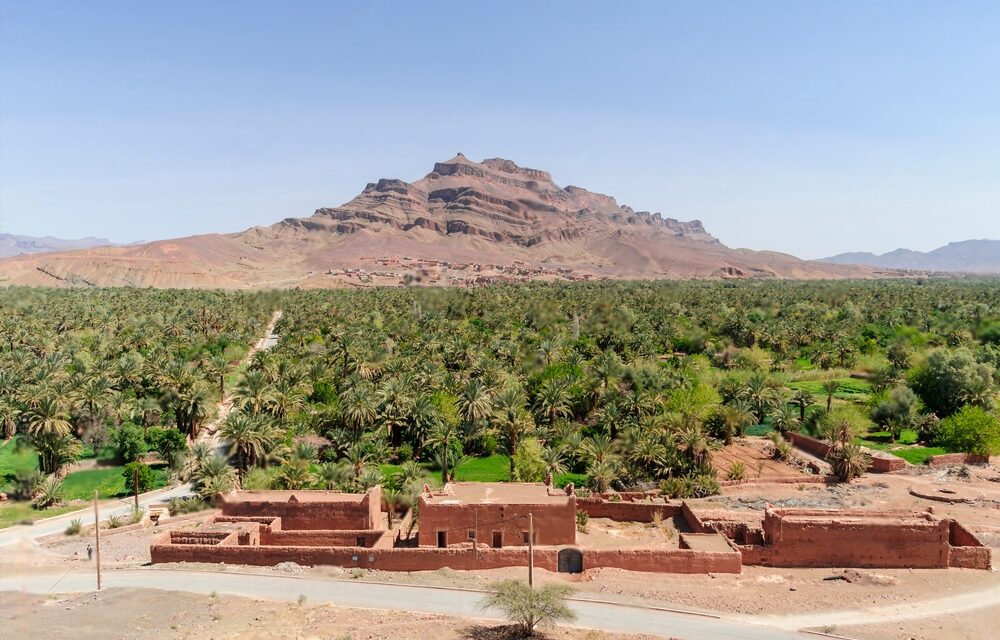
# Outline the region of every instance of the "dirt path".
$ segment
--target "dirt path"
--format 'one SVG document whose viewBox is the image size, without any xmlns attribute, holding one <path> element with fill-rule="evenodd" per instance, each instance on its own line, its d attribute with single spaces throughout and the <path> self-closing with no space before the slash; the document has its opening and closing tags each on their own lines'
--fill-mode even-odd
<svg viewBox="0 0 1000 640">
<path fill-rule="evenodd" d="M 229 389 L 221 399 L 217 406 L 217 413 L 216 418 L 204 424 L 200 430 L 196 441 L 209 443 L 213 449 L 218 450 L 223 446 L 218 437 L 218 427 L 228 416 L 232 409 L 233 400 Z M 239 363 L 239 367 L 245 366 L 251 362 L 253 358 L 259 351 L 269 349 L 277 343 L 277 337 L 274 333 L 275 326 L 284 313 L 279 309 L 274 312 L 270 321 L 266 328 L 263 336 L 250 348 L 245 356 Z"/>
<path fill-rule="evenodd" d="M 935 617 L 940 615 L 962 613 L 996 605 L 1000 600 L 1000 585 L 994 585 L 989 587 L 956 595 L 924 600 L 918 600 L 890 606 L 813 613 L 801 615 L 781 616 L 755 616 L 741 618 L 747 622 L 753 622 L 779 628 L 792 630 L 834 626 L 838 627 L 858 625 L 877 624 Z"/>
</svg>

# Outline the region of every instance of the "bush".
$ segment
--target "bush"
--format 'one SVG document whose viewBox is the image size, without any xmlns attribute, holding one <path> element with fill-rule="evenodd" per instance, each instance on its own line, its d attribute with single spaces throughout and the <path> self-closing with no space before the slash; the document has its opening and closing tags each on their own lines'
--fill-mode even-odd
<svg viewBox="0 0 1000 640">
<path fill-rule="evenodd" d="M 525 482 L 536 482 L 542 480 L 545 474 L 546 467 L 543 455 L 543 448 L 540 442 L 535 438 L 525 438 L 520 443 L 513 457 L 514 469 L 514 481 Z"/>
<path fill-rule="evenodd" d="M 107 521 L 107 527 L 110 529 L 115 529 L 120 527 L 124 525 L 124 516 L 121 514 L 112 514 Z"/>
<path fill-rule="evenodd" d="M 174 516 L 202 511 L 211 508 L 211 505 L 197 496 L 172 498 L 168 500 L 168 510 L 171 516 Z"/>
<path fill-rule="evenodd" d="M 110 440 L 113 447 L 119 460 L 123 462 L 132 462 L 136 460 L 147 451 L 147 446 L 142 428 L 136 425 L 129 423 L 124 423 L 119 427 L 112 431 Z"/>
<path fill-rule="evenodd" d="M 917 369 L 912 376 L 912 385 L 929 409 L 940 416 L 948 416 L 960 410 L 963 405 L 970 404 L 991 408 L 994 368 L 986 363 L 977 362 L 971 352 L 966 349 L 940 349 L 929 354 L 925 365 Z"/>
<path fill-rule="evenodd" d="M 589 520 L 589 515 L 586 511 L 580 510 L 576 510 L 576 522 L 577 530 L 582 533 L 586 533 Z"/>
<path fill-rule="evenodd" d="M 124 466 L 122 473 L 125 483 L 125 492 L 129 494 L 136 493 L 135 483 L 138 478 L 138 492 L 143 493 L 150 490 L 153 486 L 155 482 L 155 475 L 152 469 L 146 464 L 139 462 L 131 462 Z"/>
<path fill-rule="evenodd" d="M 523 582 L 516 580 L 505 580 L 495 585 L 495 592 L 486 596 L 481 603 L 482 609 L 495 609 L 501 611 L 509 621 L 516 624 L 522 636 L 532 636 L 537 626 L 554 624 L 561 621 L 572 621 L 576 617 L 565 601 L 573 591 L 567 584 L 548 584 L 534 589 Z"/>
<path fill-rule="evenodd" d="M 413 446 L 409 443 L 403 443 L 396 449 L 396 457 L 397 463 L 401 464 L 413 459 L 413 452 L 414 454 Z"/>
<path fill-rule="evenodd" d="M 957 413 L 941 421 L 937 427 L 934 439 L 935 443 L 950 450 L 971 453 L 988 456 L 1000 453 L 1000 420 L 995 416 L 979 407 L 965 406 Z"/>
<path fill-rule="evenodd" d="M 185 435 L 177 429 L 171 428 L 166 429 L 156 428 L 151 428 L 146 431 L 145 436 L 145 441 L 150 450 L 156 451 L 165 462 L 172 465 L 177 458 L 177 454 L 186 451 L 188 447 Z"/>
<path fill-rule="evenodd" d="M 33 506 L 37 509 L 45 509 L 60 502 L 62 498 L 63 480 L 53 474 L 44 477 L 38 482 L 34 488 Z"/>
<path fill-rule="evenodd" d="M 738 460 L 731 463 L 727 476 L 729 481 L 741 482 L 746 479 L 746 467 L 744 463 Z"/>
<path fill-rule="evenodd" d="M 79 535 L 82 529 L 82 520 L 79 518 L 74 518 L 70 523 L 65 530 L 65 535 L 70 536 L 75 535 Z"/>
</svg>

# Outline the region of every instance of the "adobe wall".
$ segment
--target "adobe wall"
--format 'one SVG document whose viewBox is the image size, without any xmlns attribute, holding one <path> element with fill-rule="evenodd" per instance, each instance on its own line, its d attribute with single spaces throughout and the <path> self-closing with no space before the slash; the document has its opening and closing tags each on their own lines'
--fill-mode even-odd
<svg viewBox="0 0 1000 640">
<path fill-rule="evenodd" d="M 873 473 L 888 473 L 901 470 L 905 468 L 907 464 L 905 460 L 897 456 L 876 451 L 871 453 L 870 462 L 867 471 Z"/>
<path fill-rule="evenodd" d="M 284 530 L 372 530 L 382 526 L 381 509 L 381 487 L 373 487 L 358 501 L 328 501 L 320 499 L 312 499 L 309 490 L 294 495 L 294 500 L 268 500 L 242 501 L 226 496 L 220 505 L 224 516 L 249 518 L 280 517 Z"/>
<path fill-rule="evenodd" d="M 831 446 L 827 443 L 802 433 L 794 432 L 789 431 L 786 436 L 794 446 L 815 456 L 825 460 L 831 450 Z"/>
<path fill-rule="evenodd" d="M 621 501 L 609 501 L 598 498 L 577 498 L 577 508 L 587 513 L 591 518 L 606 518 L 616 521 L 652 522 L 655 514 L 659 512 L 662 518 L 669 519 L 681 513 L 681 507 L 675 504 Z"/>
<path fill-rule="evenodd" d="M 376 545 L 387 532 L 380 530 L 287 530 L 269 531 L 265 529 L 260 538 L 260 545 L 317 547 L 324 546 L 331 546 L 352 547 L 357 546 L 358 539 L 363 540 L 364 548 L 370 548 Z"/>
<path fill-rule="evenodd" d="M 772 510 L 766 510 L 763 526 L 766 548 L 760 552 L 759 560 L 764 564 L 785 567 L 828 567 L 833 566 L 887 568 L 939 568 L 949 566 L 949 521 L 930 517 L 923 518 L 881 517 L 853 517 L 849 512 L 817 511 L 804 520 L 786 518 Z"/>
<path fill-rule="evenodd" d="M 480 545 L 478 552 L 470 547 L 441 549 L 435 548 L 379 549 L 315 547 L 258 547 L 154 544 L 150 547 L 152 563 L 179 562 L 203 562 L 267 566 L 285 562 L 294 562 L 302 566 L 331 565 L 350 568 L 358 567 L 391 571 L 412 571 L 435 570 L 447 567 L 456 570 L 478 570 L 509 567 L 526 567 L 528 559 L 526 547 L 493 549 Z M 741 569 L 741 555 L 734 551 L 726 553 L 671 549 L 667 550 L 583 550 L 583 568 L 613 567 L 633 571 L 675 573 L 739 573 Z M 557 547 L 535 547 L 534 566 L 551 571 L 557 571 Z"/>
<path fill-rule="evenodd" d="M 949 567 L 983 570 L 991 570 L 992 566 L 991 549 L 987 547 L 978 547 L 970 546 L 968 547 L 953 547 L 950 549 L 949 560 Z"/>
<path fill-rule="evenodd" d="M 437 532 L 445 532 L 447 545 L 470 542 L 468 531 L 476 531 L 476 538 L 480 544 L 492 544 L 494 532 L 501 532 L 503 546 L 524 545 L 528 526 L 527 514 L 531 513 L 535 540 L 537 545 L 562 545 L 575 543 L 576 525 L 576 501 L 573 495 L 563 504 L 484 504 L 480 503 L 438 504 L 428 502 L 422 495 L 419 504 L 419 523 L 418 542 L 420 546 L 436 546 L 438 542 Z"/>
<path fill-rule="evenodd" d="M 942 467 L 951 465 L 972 464 L 989 464 L 989 457 L 977 454 L 965 453 L 950 453 L 931 456 L 928 460 L 928 465 L 934 468 Z"/>
</svg>

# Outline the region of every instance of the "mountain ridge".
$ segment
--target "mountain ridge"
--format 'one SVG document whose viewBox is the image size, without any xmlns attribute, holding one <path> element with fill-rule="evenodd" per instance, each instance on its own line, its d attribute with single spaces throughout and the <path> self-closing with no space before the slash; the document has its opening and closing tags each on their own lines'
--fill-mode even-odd
<svg viewBox="0 0 1000 640">
<path fill-rule="evenodd" d="M 268 226 L 259 226 L 231 234 L 206 234 L 129 246 L 13 257 L 0 262 L 0 277 L 6 284 L 56 286 L 135 286 L 237 288 L 361 286 L 411 284 L 458 285 L 539 279 L 587 280 L 613 278 L 852 278 L 894 275 L 879 269 L 804 261 L 786 254 L 729 248 L 710 234 L 699 220 L 684 221 L 619 204 L 614 197 L 575 186 L 559 187 L 546 171 L 519 166 L 509 159 L 491 158 L 476 163 L 460 153 L 449 160 L 435 163 L 431 172 L 413 182 L 391 177 L 368 183 L 356 197 L 339 206 L 317 208 L 311 216 L 286 218 Z"/>
<path fill-rule="evenodd" d="M 820 259 L 820 261 L 832 264 L 856 264 L 884 268 L 910 269 L 959 273 L 988 274 L 1000 274 L 1000 240 L 984 239 L 971 239 L 963 241 L 952 242 L 927 252 L 901 248 L 882 254 L 876 254 L 868 252 L 848 252 Z"/>
</svg>

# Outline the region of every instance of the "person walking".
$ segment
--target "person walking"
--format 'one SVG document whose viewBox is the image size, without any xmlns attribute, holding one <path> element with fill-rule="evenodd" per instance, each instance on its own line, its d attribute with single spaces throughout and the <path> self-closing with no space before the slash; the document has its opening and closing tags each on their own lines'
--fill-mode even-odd
<svg viewBox="0 0 1000 640">
<path fill-rule="evenodd" d="M 91 561 L 93 556 L 93 547 L 89 543 L 87 547 L 88 561 Z"/>
</svg>

